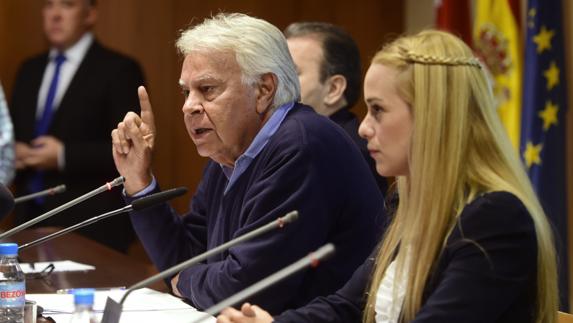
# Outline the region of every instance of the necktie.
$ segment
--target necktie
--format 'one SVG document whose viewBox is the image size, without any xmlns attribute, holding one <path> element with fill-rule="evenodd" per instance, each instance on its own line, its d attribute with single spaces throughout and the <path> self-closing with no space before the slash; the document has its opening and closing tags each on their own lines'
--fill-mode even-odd
<svg viewBox="0 0 573 323">
<path fill-rule="evenodd" d="M 60 75 L 61 67 L 64 62 L 66 58 L 63 53 L 58 53 L 54 60 L 55 64 L 55 68 L 54 73 L 48 92 L 42 115 L 36 122 L 35 133 L 35 137 L 41 136 L 46 134 L 49 128 L 52 119 L 53 113 L 54 102 L 57 91 Z"/>
<path fill-rule="evenodd" d="M 53 77 L 50 84 L 44 107 L 44 109 L 40 118 L 36 120 L 35 131 L 34 130 L 35 137 L 44 136 L 48 131 L 53 115 L 54 102 L 57 91 L 60 75 L 61 67 L 67 58 L 62 53 L 58 53 L 58 55 L 54 58 L 55 68 Z M 38 192 L 44 189 L 43 174 L 41 171 L 35 171 L 28 184 L 28 189 L 33 193 Z M 38 204 L 43 204 L 45 199 L 36 197 L 35 202 Z"/>
</svg>

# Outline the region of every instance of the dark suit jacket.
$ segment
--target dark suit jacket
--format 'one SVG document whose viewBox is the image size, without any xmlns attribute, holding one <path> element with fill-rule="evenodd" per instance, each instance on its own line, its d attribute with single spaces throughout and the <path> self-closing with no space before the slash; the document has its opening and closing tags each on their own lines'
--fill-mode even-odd
<svg viewBox="0 0 573 323">
<path fill-rule="evenodd" d="M 360 150 L 363 156 L 367 162 L 372 173 L 382 194 L 386 199 L 388 187 L 388 183 L 386 179 L 378 174 L 375 162 L 368 152 L 366 139 L 359 137 L 358 130 L 360 123 L 356 115 L 347 108 L 342 108 L 330 116 L 331 120 L 341 126 L 345 131 L 353 140 Z"/>
<path fill-rule="evenodd" d="M 111 132 L 130 110 L 139 113 L 139 104 L 137 94 L 137 87 L 144 84 L 143 75 L 138 63 L 127 57 L 103 47 L 94 39 L 71 82 L 54 116 L 47 135 L 55 136 L 65 144 L 65 169 L 61 172 L 57 170 L 46 172 L 44 176 L 44 183 L 47 188 L 60 184 L 66 184 L 68 189 L 66 193 L 48 198 L 42 207 L 33 202 L 17 206 L 17 222 L 23 222 L 102 185 L 118 176 L 114 166 L 111 150 Z M 39 89 L 42 81 L 43 74 L 48 62 L 48 52 L 28 60 L 22 65 L 17 75 L 10 107 L 17 141 L 28 142 L 34 139 L 34 129 Z M 41 223 L 40 225 L 68 226 L 95 215 L 112 210 L 123 205 L 120 193 L 121 188 L 115 188 L 114 192 L 106 192 L 83 203 L 75 206 Z M 128 216 L 119 215 L 83 229 L 81 233 L 120 250 L 125 250 L 134 237 Z M 15 182 L 18 195 L 29 194 L 27 186 L 32 170 L 18 172 Z"/>
<path fill-rule="evenodd" d="M 522 203 L 512 194 L 505 192 L 492 192 L 479 197 L 464 208 L 456 226 L 448 238 L 445 247 L 436 264 L 425 290 L 423 304 L 413 322 L 422 323 L 474 322 L 479 323 L 495 322 L 504 323 L 522 323 L 535 322 L 533 315 L 535 309 L 537 264 L 537 248 L 536 235 L 533 221 Z M 275 322 L 286 323 L 320 322 L 341 323 L 360 322 L 365 303 L 365 289 L 369 282 L 374 260 L 370 257 L 354 274 L 349 282 L 336 293 L 327 297 L 318 298 L 306 306 L 296 310 L 288 311 L 275 318 Z"/>
</svg>

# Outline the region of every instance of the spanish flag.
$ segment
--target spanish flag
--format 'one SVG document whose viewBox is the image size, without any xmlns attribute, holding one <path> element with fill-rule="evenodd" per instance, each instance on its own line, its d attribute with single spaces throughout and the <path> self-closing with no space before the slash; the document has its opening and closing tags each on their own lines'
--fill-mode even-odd
<svg viewBox="0 0 573 323">
<path fill-rule="evenodd" d="M 486 65 L 491 77 L 499 115 L 506 128 L 511 141 L 517 151 L 520 143 L 522 84 L 522 66 L 523 62 L 522 49 L 522 40 L 519 23 L 519 0 L 476 0 L 475 4 L 474 37 L 473 45 L 476 53 Z"/>
<path fill-rule="evenodd" d="M 438 29 L 448 31 L 460 37 L 468 46 L 472 47 L 472 36 L 470 12 L 470 0 L 435 0 L 434 4 L 436 11 L 436 25 Z"/>
</svg>

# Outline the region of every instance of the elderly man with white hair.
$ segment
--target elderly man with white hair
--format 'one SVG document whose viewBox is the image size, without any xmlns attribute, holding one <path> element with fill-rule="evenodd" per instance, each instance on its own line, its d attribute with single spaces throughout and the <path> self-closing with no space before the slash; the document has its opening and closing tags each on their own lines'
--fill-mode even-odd
<svg viewBox="0 0 573 323">
<path fill-rule="evenodd" d="M 300 85 L 284 36 L 278 29 L 266 21 L 241 14 L 219 14 L 183 32 L 176 45 L 184 58 L 179 84 L 185 97 L 182 109 L 185 125 L 199 155 L 210 158 L 201 182 L 192 199 L 189 212 L 181 217 L 166 204 L 130 214 L 133 224 L 147 252 L 160 271 L 272 221 L 292 210 L 299 210 L 299 219 L 279 232 L 270 233 L 241 244 L 198 265 L 182 271 L 170 280 L 174 294 L 184 297 L 198 309 L 205 309 L 304 256 L 327 242 L 333 242 L 338 249 L 335 256 L 314 270 L 308 270 L 291 277 L 250 299 L 276 313 L 305 304 L 314 297 L 331 293 L 341 286 L 370 253 L 384 223 L 382 199 L 365 161 L 349 137 L 335 124 L 300 103 Z M 139 88 L 141 115 L 130 112 L 112 133 L 114 159 L 118 170 L 125 178 L 126 201 L 160 190 L 150 166 L 156 133 L 151 106 L 145 88 Z"/>
</svg>

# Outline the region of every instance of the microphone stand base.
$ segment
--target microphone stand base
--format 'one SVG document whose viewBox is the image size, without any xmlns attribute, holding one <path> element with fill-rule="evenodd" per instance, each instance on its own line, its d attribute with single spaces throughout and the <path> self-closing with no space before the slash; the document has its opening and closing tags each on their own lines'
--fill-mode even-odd
<svg viewBox="0 0 573 323">
<path fill-rule="evenodd" d="M 112 298 L 108 297 L 106 303 L 101 323 L 119 323 L 120 318 L 122 310 L 122 305 L 119 303 L 113 300 Z"/>
</svg>

